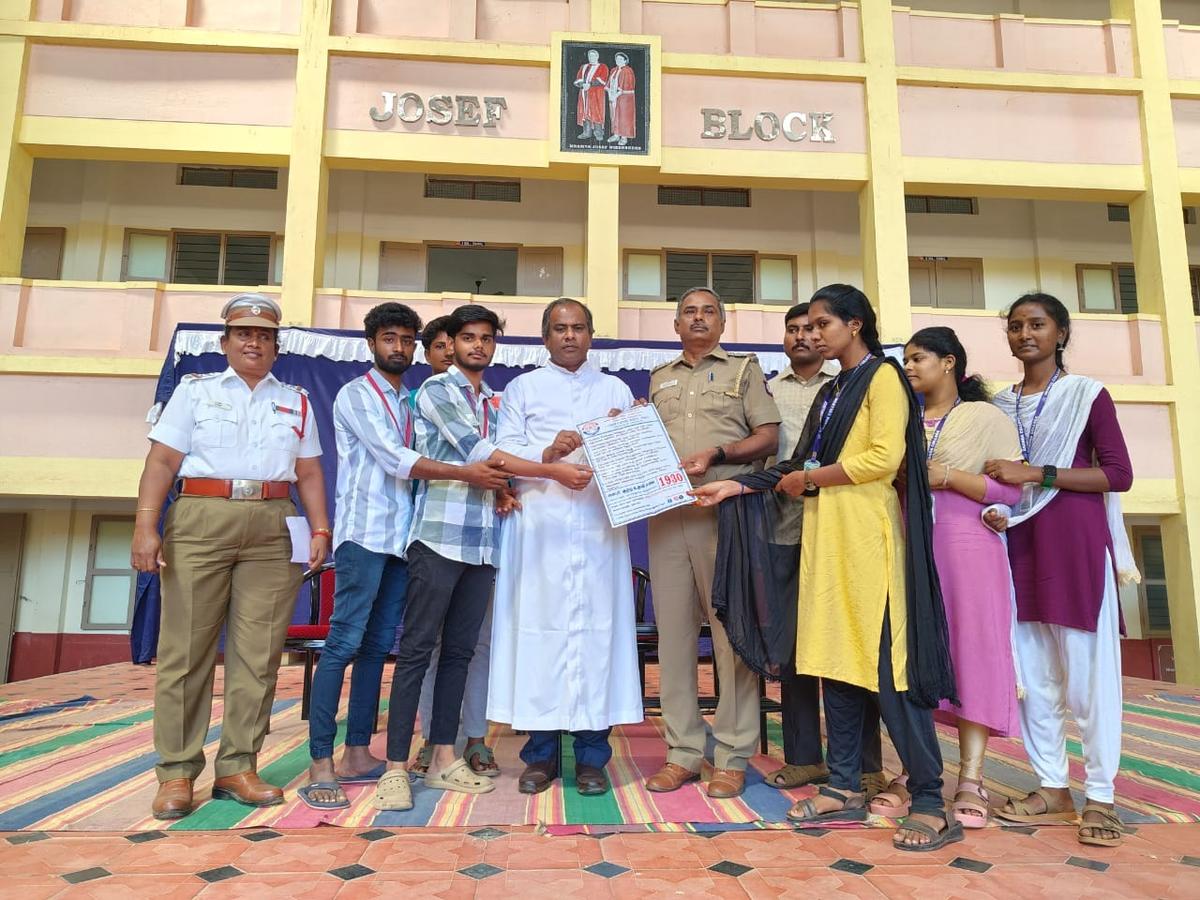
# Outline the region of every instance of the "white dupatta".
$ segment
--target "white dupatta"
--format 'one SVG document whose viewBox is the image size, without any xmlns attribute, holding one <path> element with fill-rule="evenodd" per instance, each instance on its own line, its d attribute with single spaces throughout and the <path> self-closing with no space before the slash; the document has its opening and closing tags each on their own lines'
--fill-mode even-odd
<svg viewBox="0 0 1200 900">
<path fill-rule="evenodd" d="M 1041 415 L 1037 417 L 1036 430 L 1031 429 L 1040 398 L 1036 395 L 1023 398 L 1018 417 L 1017 396 L 1011 385 L 996 394 L 993 402 L 1018 425 L 1032 445 L 1025 448 L 1036 465 L 1052 465 L 1062 469 L 1071 467 L 1081 437 L 1089 419 L 1093 403 L 1103 387 L 1101 383 L 1088 377 L 1063 373 L 1046 396 Z M 1124 525 L 1119 495 L 1112 491 L 1104 494 L 1106 516 L 1112 542 L 1119 582 L 1123 584 L 1140 582 L 1141 576 L 1137 569 Z M 1042 510 L 1059 492 L 1057 487 L 1046 488 L 1038 484 L 1024 484 L 1020 500 L 1008 518 L 1009 527 L 1028 520 Z"/>
</svg>

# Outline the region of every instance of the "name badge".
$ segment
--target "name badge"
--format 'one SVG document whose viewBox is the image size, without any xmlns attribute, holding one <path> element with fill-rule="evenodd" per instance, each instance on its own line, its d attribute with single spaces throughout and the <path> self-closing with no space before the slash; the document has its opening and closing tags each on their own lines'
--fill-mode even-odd
<svg viewBox="0 0 1200 900">
<path fill-rule="evenodd" d="M 216 408 L 228 411 L 233 409 L 232 404 L 226 402 L 215 400 L 208 400 L 206 403 L 207 406 Z"/>
<path fill-rule="evenodd" d="M 660 390 L 675 386 L 679 384 L 679 379 L 672 379 L 674 380 L 667 381 L 660 384 L 655 390 Z"/>
</svg>

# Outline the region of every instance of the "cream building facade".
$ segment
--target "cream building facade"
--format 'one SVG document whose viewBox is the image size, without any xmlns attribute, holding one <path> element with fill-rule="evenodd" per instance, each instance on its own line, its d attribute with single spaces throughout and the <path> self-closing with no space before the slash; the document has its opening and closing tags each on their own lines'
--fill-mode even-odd
<svg viewBox="0 0 1200 900">
<path fill-rule="evenodd" d="M 1200 465 L 1186 448 L 1200 446 L 1200 225 L 1200 3 L 1151 0 L 923 0 L 914 4 L 702 0 L 0 0 L 0 645 L 0 673 L 16 678 L 125 658 L 131 594 L 127 542 L 155 379 L 176 323 L 213 320 L 228 294 L 247 284 L 278 296 L 290 324 L 353 329 L 380 299 L 403 299 L 428 319 L 473 297 L 501 311 L 514 334 L 536 335 L 546 297 L 585 297 L 604 337 L 671 340 L 672 299 L 682 287 L 708 280 L 731 300 L 728 341 L 778 342 L 785 308 L 831 280 L 861 284 L 878 306 L 885 340 L 901 341 L 922 325 L 945 324 L 960 332 L 975 368 L 997 383 L 1014 378 L 998 312 L 1025 290 L 1048 290 L 1078 311 L 1068 365 L 1109 385 L 1131 448 L 1137 480 L 1124 508 L 1146 581 L 1125 596 L 1127 671 L 1200 684 Z M 571 47 L 643 51 L 644 149 L 576 149 Z"/>
</svg>

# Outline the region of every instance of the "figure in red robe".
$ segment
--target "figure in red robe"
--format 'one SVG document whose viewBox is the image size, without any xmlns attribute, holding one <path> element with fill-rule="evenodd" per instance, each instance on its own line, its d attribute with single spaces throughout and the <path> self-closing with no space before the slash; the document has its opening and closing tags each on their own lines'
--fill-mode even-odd
<svg viewBox="0 0 1200 900">
<path fill-rule="evenodd" d="M 618 146 L 625 146 L 630 138 L 636 138 L 636 113 L 635 90 L 636 82 L 633 70 L 629 67 L 627 54 L 617 53 L 615 57 L 615 65 L 610 71 L 606 88 L 610 109 L 610 121 L 611 135 L 608 139 L 608 143 L 618 143 Z"/>
<path fill-rule="evenodd" d="M 577 105 L 577 123 L 584 129 L 576 138 L 581 139 L 593 138 L 597 141 L 603 141 L 605 128 L 605 94 L 609 71 L 607 66 L 599 62 L 599 51 L 592 49 L 587 52 L 587 62 L 579 67 L 574 84 L 579 90 Z"/>
</svg>

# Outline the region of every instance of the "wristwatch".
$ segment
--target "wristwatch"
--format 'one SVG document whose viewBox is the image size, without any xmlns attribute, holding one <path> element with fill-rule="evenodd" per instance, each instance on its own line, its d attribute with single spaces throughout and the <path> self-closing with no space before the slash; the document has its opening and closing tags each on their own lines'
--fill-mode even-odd
<svg viewBox="0 0 1200 900">
<path fill-rule="evenodd" d="M 1044 465 L 1042 468 L 1042 477 L 1041 486 L 1045 488 L 1049 488 L 1053 487 L 1057 476 L 1057 467 L 1052 465 Z"/>
<path fill-rule="evenodd" d="M 717 465 L 724 463 L 727 457 L 726 453 L 723 447 L 719 446 L 715 448 L 712 464 Z"/>
</svg>

